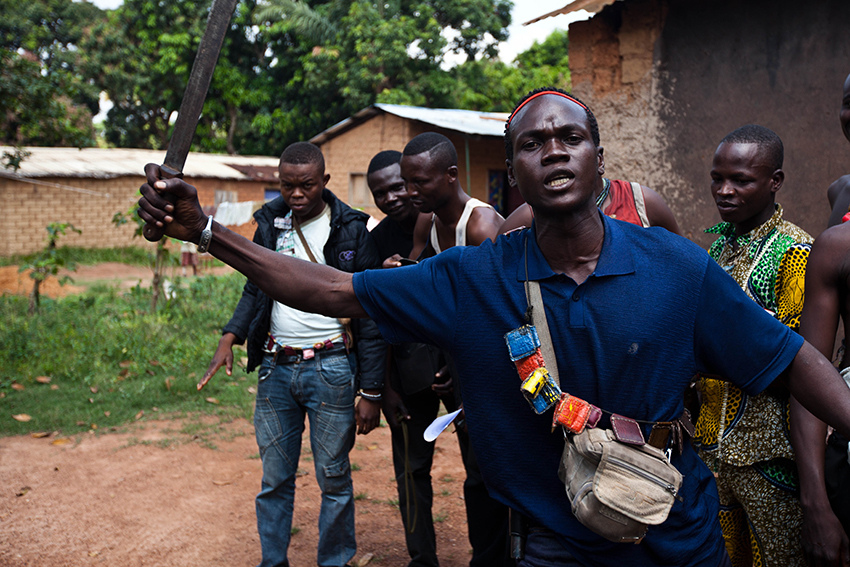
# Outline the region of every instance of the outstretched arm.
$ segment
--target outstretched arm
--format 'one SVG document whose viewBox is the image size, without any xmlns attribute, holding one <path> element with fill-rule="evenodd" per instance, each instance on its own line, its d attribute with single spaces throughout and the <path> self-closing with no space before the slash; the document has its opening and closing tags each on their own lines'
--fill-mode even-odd
<svg viewBox="0 0 850 567">
<path fill-rule="evenodd" d="M 270 297 L 291 307 L 332 317 L 366 317 L 367 315 L 354 294 L 352 275 L 327 266 L 301 260 L 278 253 L 258 245 L 214 222 L 209 253 L 241 272 Z M 168 236 L 197 243 L 207 221 L 199 204 L 195 188 L 180 179 L 159 180 L 159 166 L 149 163 L 145 169 L 149 182 L 140 188 L 142 196 L 139 202 L 139 215 L 145 222 L 161 227 Z M 173 198 L 173 205 L 163 197 L 167 194 Z"/>
<path fill-rule="evenodd" d="M 831 508 L 825 488 L 824 471 L 826 424 L 815 417 L 791 397 L 791 440 L 794 447 L 801 485 L 800 496 L 803 513 L 802 542 L 808 565 L 841 565 L 841 558 L 848 559 L 848 539 Z M 840 302 L 839 277 L 839 264 L 834 256 L 837 251 L 843 257 L 843 249 L 834 247 L 829 234 L 824 236 L 814 247 L 807 263 L 805 290 L 805 302 L 801 319 L 800 333 L 824 356 L 831 357 L 839 318 Z"/>
</svg>

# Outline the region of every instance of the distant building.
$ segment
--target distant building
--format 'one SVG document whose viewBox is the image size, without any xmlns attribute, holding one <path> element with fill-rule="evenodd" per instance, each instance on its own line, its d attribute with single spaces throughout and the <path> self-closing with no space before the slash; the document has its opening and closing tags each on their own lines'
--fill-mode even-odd
<svg viewBox="0 0 850 567">
<path fill-rule="evenodd" d="M 850 2 L 831 0 L 746 0 L 631 0 L 607 1 L 577 0 L 545 16 L 585 8 L 599 12 L 590 19 L 569 25 L 569 57 L 573 92 L 591 106 L 599 120 L 608 173 L 616 177 L 640 182 L 656 189 L 671 206 L 685 234 L 703 246 L 712 239 L 701 231 L 720 220 L 709 190 L 711 161 L 717 145 L 724 135 L 745 124 L 758 123 L 777 132 L 785 144 L 786 183 L 778 195 L 788 219 L 815 235 L 824 230 L 829 210 L 825 191 L 832 181 L 850 171 L 850 149 L 839 128 L 838 117 L 844 79 L 850 72 Z"/>
<path fill-rule="evenodd" d="M 162 151 L 130 149 L 95 149 L 24 147 L 29 154 L 16 172 L 0 168 L 0 256 L 31 253 L 44 247 L 47 234 L 44 227 L 53 222 L 68 222 L 81 230 L 81 234 L 71 233 L 61 239 L 60 245 L 96 248 L 143 245 L 143 238 L 133 239 L 134 224 L 117 228 L 111 221 L 116 212 L 127 212 L 138 199 L 138 189 L 144 183 L 143 168 L 146 163 L 161 163 L 165 155 Z M 278 157 L 249 157 L 196 153 L 191 153 L 186 160 L 185 179 L 198 188 L 200 202 L 206 210 L 221 208 L 221 203 L 250 201 L 259 206 L 265 198 L 279 195 L 277 175 Z M 255 228 L 249 224 L 251 205 L 244 204 L 230 211 L 230 217 L 246 221 L 230 227 L 250 238 Z M 0 155 L 13 149 L 0 147 Z"/>
<path fill-rule="evenodd" d="M 507 114 L 451 109 L 436 109 L 375 103 L 314 137 L 310 141 L 320 146 L 325 157 L 327 171 L 331 176 L 328 187 L 352 206 L 361 209 L 380 219 L 384 215 L 375 207 L 366 182 L 366 174 L 371 158 L 380 151 L 387 150 L 401 151 L 410 139 L 423 132 L 434 131 L 447 136 L 454 144 L 458 154 L 459 177 L 461 184 L 470 195 L 493 205 L 505 216 L 523 202 L 517 191 L 509 188 L 507 182 L 503 136 Z"/>
</svg>

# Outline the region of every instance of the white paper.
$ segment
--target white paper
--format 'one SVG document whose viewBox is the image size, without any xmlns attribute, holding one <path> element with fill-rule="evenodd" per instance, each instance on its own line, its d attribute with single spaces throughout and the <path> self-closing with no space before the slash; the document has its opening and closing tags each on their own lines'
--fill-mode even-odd
<svg viewBox="0 0 850 567">
<path fill-rule="evenodd" d="M 424 439 L 429 442 L 434 441 L 448 426 L 462 410 L 459 409 L 451 413 L 438 417 L 428 426 L 423 435 Z"/>
</svg>

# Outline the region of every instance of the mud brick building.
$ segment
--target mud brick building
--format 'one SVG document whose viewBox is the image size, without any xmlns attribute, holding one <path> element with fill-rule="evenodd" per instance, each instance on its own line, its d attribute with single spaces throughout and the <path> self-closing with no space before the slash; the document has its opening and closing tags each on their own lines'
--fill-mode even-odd
<svg viewBox="0 0 850 567">
<path fill-rule="evenodd" d="M 423 132 L 434 131 L 446 136 L 453 142 L 458 154 L 459 177 L 461 184 L 470 195 L 495 206 L 504 216 L 523 202 L 518 192 L 510 190 L 507 183 L 503 137 L 506 114 L 450 109 L 433 109 L 385 104 L 376 104 L 362 110 L 309 140 L 320 146 L 325 157 L 327 171 L 331 176 L 328 187 L 353 207 L 360 208 L 379 219 L 384 217 L 374 205 L 366 181 L 366 174 L 371 158 L 380 151 L 387 150 L 401 151 L 410 139 Z"/>
<path fill-rule="evenodd" d="M 59 244 L 93 248 L 148 245 L 144 239 L 132 237 L 135 225 L 128 224 L 118 228 L 111 222 L 115 213 L 128 211 L 138 199 L 138 189 L 144 183 L 143 168 L 146 163 L 161 163 L 165 155 L 160 151 L 131 149 L 24 148 L 29 153 L 17 171 L 0 169 L 0 256 L 30 253 L 43 248 L 47 235 L 45 227 L 52 222 L 68 222 L 81 230 L 82 234 L 70 233 Z M 277 157 L 248 157 L 193 153 L 188 156 L 184 173 L 187 181 L 197 187 L 202 206 L 209 210 L 225 202 L 247 201 L 262 202 L 268 191 L 278 194 Z M 229 227 L 251 238 L 254 228 L 249 222 L 239 226 Z M 0 148 L 0 152 L 12 152 L 11 148 Z"/>
<path fill-rule="evenodd" d="M 615 177 L 638 181 L 654 188 L 666 198 L 686 235 L 704 246 L 711 240 L 701 230 L 720 220 L 708 189 L 712 155 L 722 137 L 739 126 L 753 122 L 775 130 L 784 141 L 786 182 L 776 198 L 785 207 L 786 217 L 814 235 L 825 229 L 829 209 L 825 191 L 833 180 L 850 171 L 850 148 L 837 123 L 844 79 L 850 72 L 850 2 L 843 0 L 621 0 L 614 2 L 578 0 L 555 12 L 562 13 L 585 7 L 598 12 L 589 20 L 570 24 L 570 68 L 574 93 L 590 104 L 599 119 L 608 172 Z"/>
</svg>

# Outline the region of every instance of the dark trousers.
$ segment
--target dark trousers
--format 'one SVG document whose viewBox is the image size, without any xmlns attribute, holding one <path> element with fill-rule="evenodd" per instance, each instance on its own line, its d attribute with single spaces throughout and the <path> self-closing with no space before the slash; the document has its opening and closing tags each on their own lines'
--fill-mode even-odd
<svg viewBox="0 0 850 567">
<path fill-rule="evenodd" d="M 516 563 L 516 567 L 580 567 L 585 565 L 574 558 L 564 547 L 553 532 L 544 528 L 536 528 L 532 527 L 529 531 L 525 546 L 525 557 Z M 731 567 L 731 560 L 725 552 L 719 567 Z"/>
<path fill-rule="evenodd" d="M 515 561 L 509 558 L 509 508 L 491 498 L 484 483 L 477 460 L 466 432 L 458 428 L 457 435 L 467 476 L 464 485 L 464 495 L 466 507 L 469 538 L 473 551 L 469 567 L 506 567 L 516 565 Z"/>
<path fill-rule="evenodd" d="M 405 532 L 406 544 L 411 560 L 408 567 L 438 567 L 436 541 L 432 517 L 433 492 L 430 475 L 434 451 L 434 443 L 424 441 L 423 432 L 438 414 L 440 400 L 429 388 L 412 395 L 400 394 L 411 417 L 406 423 L 407 433 L 407 445 L 402 426 L 391 429 L 394 471 L 396 476 L 400 509 Z M 409 474 L 404 474 L 407 467 Z"/>
<path fill-rule="evenodd" d="M 846 532 L 850 533 L 850 463 L 848 463 L 848 440 L 834 431 L 829 437 L 826 451 L 824 475 L 827 492 L 833 510 Z"/>
</svg>

